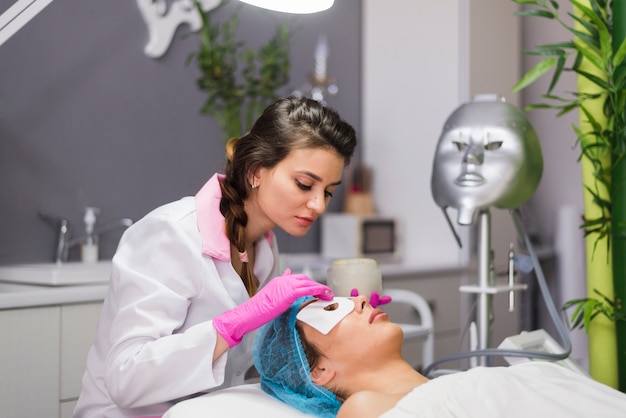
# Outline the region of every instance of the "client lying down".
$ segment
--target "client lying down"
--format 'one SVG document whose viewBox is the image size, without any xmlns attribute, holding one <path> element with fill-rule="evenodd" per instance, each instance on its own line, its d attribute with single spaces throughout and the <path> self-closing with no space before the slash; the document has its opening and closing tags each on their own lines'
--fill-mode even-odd
<svg viewBox="0 0 626 418">
<path fill-rule="evenodd" d="M 264 391 L 284 402 L 309 414 L 322 417 L 478 417 L 483 418 L 520 417 L 625 417 L 626 395 L 609 387 L 554 363 L 535 361 L 508 367 L 479 367 L 430 380 L 416 371 L 401 356 L 403 337 L 401 328 L 390 321 L 384 312 L 369 305 L 365 297 L 355 298 L 336 298 L 332 301 L 321 301 L 310 298 L 300 298 L 286 312 L 259 330 L 255 341 L 254 358 Z"/>
</svg>

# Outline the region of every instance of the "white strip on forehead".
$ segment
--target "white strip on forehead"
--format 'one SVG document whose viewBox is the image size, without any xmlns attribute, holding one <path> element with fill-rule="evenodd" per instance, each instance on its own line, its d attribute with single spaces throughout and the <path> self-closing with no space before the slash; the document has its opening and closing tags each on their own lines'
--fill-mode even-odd
<svg viewBox="0 0 626 418">
<path fill-rule="evenodd" d="M 336 297 L 331 301 L 325 301 L 319 300 L 311 303 L 302 308 L 295 318 L 309 325 L 325 335 L 345 317 L 354 310 L 354 302 L 352 298 L 342 297 Z"/>
</svg>

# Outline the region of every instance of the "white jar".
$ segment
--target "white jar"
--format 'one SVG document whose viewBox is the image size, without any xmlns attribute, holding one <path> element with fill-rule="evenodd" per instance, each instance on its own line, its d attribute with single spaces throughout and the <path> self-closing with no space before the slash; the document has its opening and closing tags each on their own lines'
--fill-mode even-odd
<svg viewBox="0 0 626 418">
<path fill-rule="evenodd" d="M 369 298 L 373 291 L 377 291 L 379 294 L 382 293 L 382 276 L 377 264 L 376 260 L 365 258 L 352 258 L 348 259 L 341 259 L 333 261 L 327 271 L 327 283 L 333 292 L 335 296 L 346 297 L 351 296 L 352 289 L 357 289 L 359 295 L 365 295 Z"/>
</svg>

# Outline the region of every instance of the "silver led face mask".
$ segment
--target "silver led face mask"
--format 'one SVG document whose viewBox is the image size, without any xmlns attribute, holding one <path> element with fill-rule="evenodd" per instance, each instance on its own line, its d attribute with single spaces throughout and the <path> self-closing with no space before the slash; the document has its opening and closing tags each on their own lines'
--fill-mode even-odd
<svg viewBox="0 0 626 418">
<path fill-rule="evenodd" d="M 525 203 L 534 193 L 541 178 L 543 166 L 542 154 L 538 138 L 533 128 L 520 110 L 493 95 L 476 96 L 474 100 L 458 107 L 446 121 L 436 149 L 431 180 L 431 191 L 436 204 L 444 209 L 450 207 L 458 209 L 457 223 L 461 225 L 472 224 L 478 211 L 493 206 L 505 209 L 513 209 Z"/>
<path fill-rule="evenodd" d="M 354 309 L 354 303 L 353 299 L 345 297 L 336 297 L 331 301 L 325 301 L 319 300 L 311 303 L 302 308 L 295 318 L 309 325 L 325 335 L 333 328 Z"/>
</svg>

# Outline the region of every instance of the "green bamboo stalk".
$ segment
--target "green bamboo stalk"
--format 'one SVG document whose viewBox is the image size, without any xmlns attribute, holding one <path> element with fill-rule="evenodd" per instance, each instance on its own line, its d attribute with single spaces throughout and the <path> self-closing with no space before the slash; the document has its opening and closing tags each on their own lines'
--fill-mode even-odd
<svg viewBox="0 0 626 418">
<path fill-rule="evenodd" d="M 626 162 L 622 151 L 622 155 L 614 153 L 612 160 L 616 162 L 612 173 L 611 198 L 612 208 L 612 243 L 613 265 L 613 282 L 616 306 L 616 310 L 620 311 L 625 314 L 624 303 L 626 299 Z M 626 392 L 626 322 L 619 319 L 616 323 L 618 377 L 619 391 Z M 626 1 L 612 1 L 613 31 L 613 50 L 617 51 L 626 36 Z M 622 109 L 622 115 L 616 115 L 617 120 L 626 121 L 626 115 Z M 624 141 L 623 136 L 626 132 L 622 131 L 617 134 L 617 141 Z M 626 66 L 622 64 L 618 69 L 618 74 L 626 70 Z"/>
<path fill-rule="evenodd" d="M 598 315 L 588 323 L 587 330 L 589 349 L 589 372 L 594 379 L 614 388 L 618 388 L 617 365 L 617 347 L 615 322 L 602 315 Z M 586 254 L 587 298 L 597 298 L 597 290 L 612 300 L 614 294 L 611 255 L 607 247 L 608 237 L 599 238 L 595 232 L 585 237 Z M 583 191 L 584 206 L 584 215 L 587 220 L 599 217 L 601 212 L 593 202 L 594 198 L 587 189 Z M 584 156 L 581 161 L 583 184 L 588 186 L 596 183 L 593 164 Z M 585 87 L 586 82 L 579 80 L 578 85 L 579 91 Z M 585 124 L 584 116 L 581 115 L 581 127 Z"/>
<path fill-rule="evenodd" d="M 575 308 L 571 318 L 574 327 L 584 326 L 589 336 L 589 358 L 591 375 L 597 380 L 614 387 L 618 388 L 618 354 L 616 326 L 626 323 L 626 314 L 622 306 L 624 298 L 618 295 L 626 277 L 624 266 L 626 248 L 623 244 L 625 233 L 626 203 L 620 198 L 612 202 L 614 192 L 623 193 L 626 171 L 624 156 L 626 152 L 626 116 L 624 109 L 626 105 L 626 41 L 620 43 L 613 33 L 615 15 L 618 22 L 626 17 L 626 1 L 587 0 L 569 0 L 574 7 L 573 23 L 563 21 L 559 3 L 555 0 L 511 0 L 519 4 L 530 6 L 517 14 L 521 16 L 532 16 L 556 21 L 570 32 L 572 37 L 569 41 L 539 45 L 535 49 L 524 53 L 545 57 L 514 86 L 514 91 L 523 89 L 551 70 L 553 74 L 550 86 L 543 97 L 547 102 L 526 106 L 526 110 L 546 108 L 559 110 L 558 117 L 575 109 L 579 114 L 579 126 L 574 127 L 581 150 L 580 160 L 583 178 L 583 195 L 585 210 L 585 220 L 581 228 L 585 230 L 588 298 L 564 302 L 564 309 Z M 564 71 L 573 71 L 577 76 L 577 90 L 570 99 L 553 94 L 553 90 Z M 617 280 L 614 288 L 614 267 Z M 626 352 L 620 351 L 622 359 Z M 614 14 L 613 6 L 618 6 Z"/>
<path fill-rule="evenodd" d="M 615 326 L 614 322 L 602 315 L 598 315 L 594 320 L 590 322 L 587 329 L 589 344 L 589 358 L 590 374 L 594 379 L 617 389 L 618 384 L 617 371 L 617 347 Z M 580 143 L 581 149 L 588 149 L 589 154 L 583 153 L 581 159 L 582 178 L 584 187 L 583 199 L 585 219 L 596 219 L 604 216 L 603 208 L 596 204 L 596 198 L 592 191 L 605 200 L 610 200 L 610 192 L 605 185 L 597 180 L 594 174 L 596 169 L 594 163 L 600 163 L 607 174 L 611 170 L 611 155 L 602 147 L 594 148 L 593 145 L 597 138 L 593 136 L 588 136 Z M 587 296 L 592 299 L 597 297 L 596 290 L 612 299 L 614 291 L 613 286 L 612 259 L 608 244 L 609 236 L 601 236 L 593 232 L 586 235 L 587 291 Z M 603 100 L 587 100 L 585 107 L 590 115 L 599 123 L 606 126 L 606 118 L 603 112 Z M 577 92 L 594 93 L 600 93 L 601 89 L 587 78 L 577 74 Z M 593 130 L 588 115 L 579 109 L 579 121 L 580 131 L 585 132 Z M 602 77 L 597 68 L 589 63 L 586 57 L 581 64 L 581 70 Z M 574 26 L 577 30 L 586 31 L 579 22 L 574 22 Z M 580 4 L 590 7 L 590 0 L 581 0 Z M 582 17 L 580 10 L 574 6 L 574 15 Z"/>
</svg>

